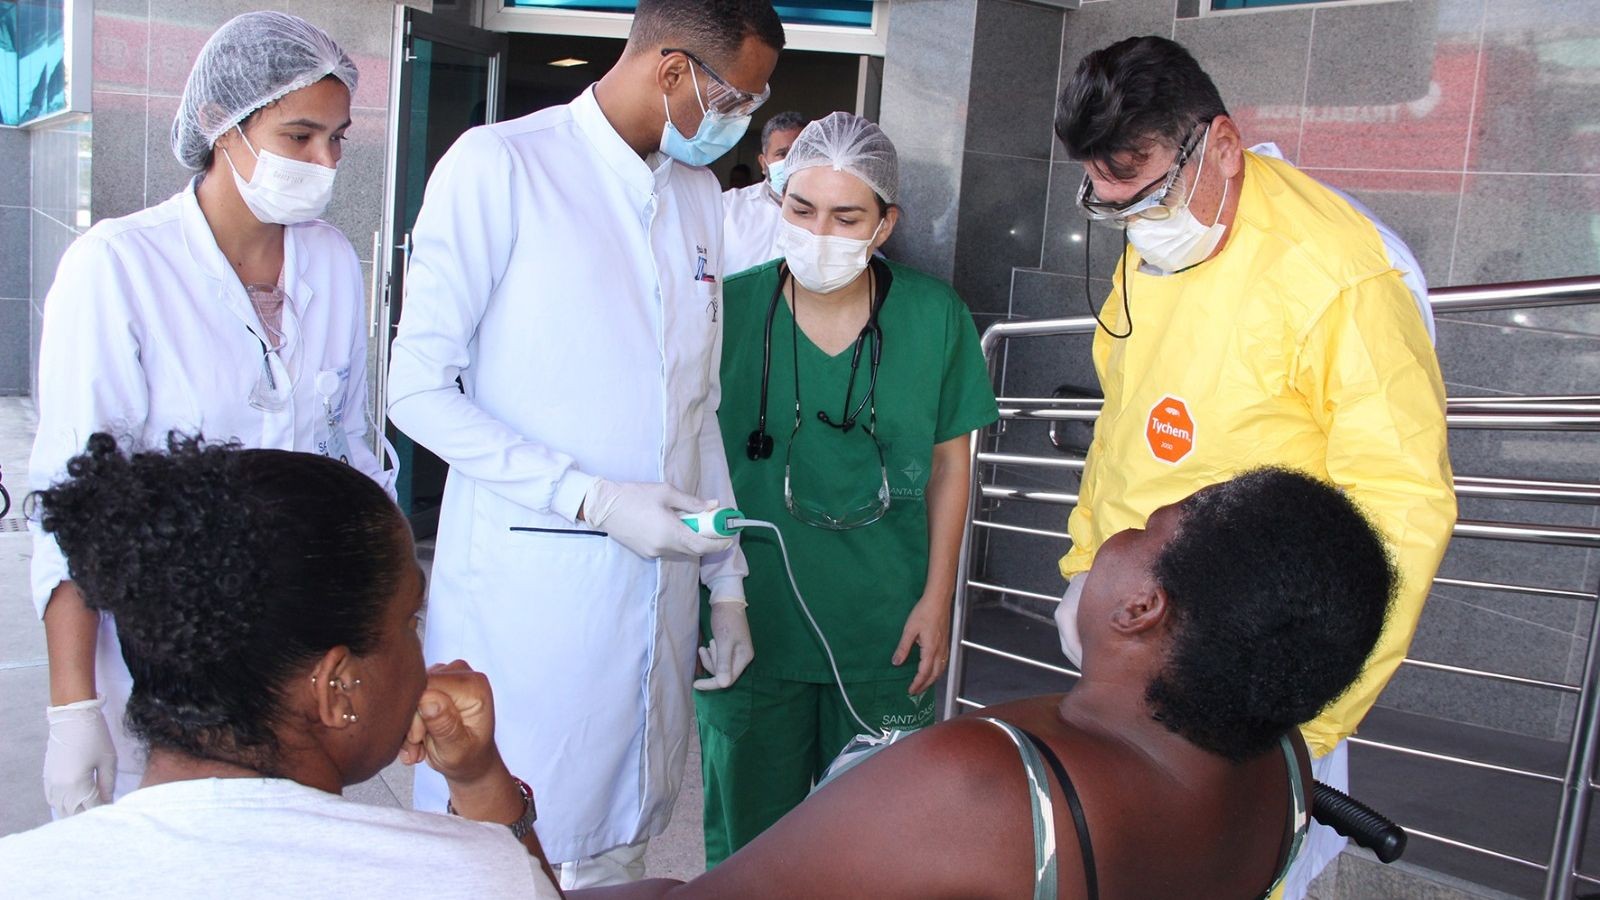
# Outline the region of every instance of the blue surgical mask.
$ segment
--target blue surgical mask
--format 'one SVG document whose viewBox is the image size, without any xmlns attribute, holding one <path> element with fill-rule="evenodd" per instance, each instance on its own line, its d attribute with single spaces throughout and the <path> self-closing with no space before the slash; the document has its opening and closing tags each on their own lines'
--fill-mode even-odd
<svg viewBox="0 0 1600 900">
<path fill-rule="evenodd" d="M 768 183 L 773 194 L 782 197 L 784 192 L 788 175 L 784 159 L 778 159 L 767 164 L 768 172 Z"/>
<path fill-rule="evenodd" d="M 732 149 L 742 139 L 751 121 L 751 115 L 729 118 L 708 110 L 700 96 L 698 81 L 691 65 L 690 70 L 697 102 L 703 111 L 703 118 L 694 136 L 687 139 L 677 130 L 671 119 L 670 106 L 664 93 L 663 99 L 667 120 L 664 126 L 660 144 L 660 151 L 676 160 L 690 166 L 707 166 Z"/>
</svg>

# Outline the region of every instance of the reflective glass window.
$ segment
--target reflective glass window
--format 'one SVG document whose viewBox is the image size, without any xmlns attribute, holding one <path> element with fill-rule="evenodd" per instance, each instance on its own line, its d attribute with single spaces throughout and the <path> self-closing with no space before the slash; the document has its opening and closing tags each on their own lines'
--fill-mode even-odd
<svg viewBox="0 0 1600 900">
<path fill-rule="evenodd" d="M 65 0 L 0 0 L 0 124 L 17 126 L 67 108 L 64 20 Z"/>
<path fill-rule="evenodd" d="M 784 22 L 790 24 L 823 25 L 862 28 L 870 28 L 872 24 L 872 0 L 786 0 L 774 3 L 774 7 Z M 628 13 L 633 12 L 636 6 L 635 0 L 504 0 L 506 8 L 550 9 Z"/>
</svg>

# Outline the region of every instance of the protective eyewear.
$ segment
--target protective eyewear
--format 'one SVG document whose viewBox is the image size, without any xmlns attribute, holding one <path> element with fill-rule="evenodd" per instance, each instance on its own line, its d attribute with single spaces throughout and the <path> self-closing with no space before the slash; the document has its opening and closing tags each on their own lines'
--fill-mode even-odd
<svg viewBox="0 0 1600 900">
<path fill-rule="evenodd" d="M 259 411 L 271 413 L 281 412 L 288 407 L 292 393 L 292 381 L 280 352 L 285 346 L 285 337 L 281 323 L 282 310 L 286 307 L 288 298 L 280 286 L 251 283 L 245 285 L 245 291 L 260 326 L 259 332 L 247 325 L 246 329 L 257 341 L 262 351 L 262 368 L 248 398 L 249 405 Z M 276 326 L 271 323 L 275 320 L 280 323 Z"/>
<path fill-rule="evenodd" d="M 823 502 L 820 498 L 822 488 L 809 483 L 806 470 L 796 470 L 794 465 L 795 447 L 800 435 L 802 421 L 797 419 L 786 453 L 784 477 L 784 500 L 787 511 L 796 519 L 807 525 L 828 530 L 843 531 L 871 525 L 881 519 L 889 508 L 891 497 L 883 451 L 872 426 L 862 427 L 859 432 L 870 439 L 877 458 L 877 478 L 871 488 L 840 501 L 837 497 L 831 502 Z M 832 471 L 838 466 L 827 466 Z"/>
<path fill-rule="evenodd" d="M 262 368 L 248 398 L 248 406 L 261 412 L 274 413 L 281 412 L 288 407 L 292 396 L 292 384 L 287 370 L 279 354 L 279 348 L 269 348 L 266 342 L 258 337 L 262 353 Z"/>
<path fill-rule="evenodd" d="M 706 112 L 729 118 L 738 118 L 751 115 L 770 98 L 770 85 L 766 85 L 759 94 L 751 94 L 732 85 L 693 53 L 682 48 L 663 48 L 660 53 L 665 56 L 675 53 L 682 53 L 696 66 L 707 73 L 711 80 L 702 87 L 690 71 L 697 91 L 700 95 Z"/>
<path fill-rule="evenodd" d="M 799 454 L 802 464 L 797 467 L 795 446 L 801 439 L 804 419 L 800 391 L 798 323 L 791 319 L 791 354 L 794 382 L 794 425 L 785 456 L 784 487 L 785 506 L 791 515 L 805 524 L 829 530 L 846 530 L 869 525 L 881 519 L 889 507 L 891 498 L 883 450 L 876 436 L 876 386 L 883 339 L 878 317 L 892 284 L 892 273 L 876 262 L 870 265 L 872 302 L 867 323 L 858 335 L 851 355 L 851 369 L 839 420 L 820 410 L 815 417 L 829 428 L 807 432 L 818 437 L 817 446 Z M 759 416 L 757 426 L 747 439 L 746 454 L 753 461 L 772 458 L 774 441 L 766 429 L 772 358 L 772 333 L 776 311 L 791 278 L 785 266 L 780 266 L 779 276 L 771 298 L 765 324 Z M 873 468 L 867 460 L 876 458 L 876 471 L 869 488 L 863 478 L 860 493 L 848 493 L 840 500 L 838 472 Z M 866 391 L 857 401 L 853 394 L 861 360 L 869 339 L 872 346 L 868 354 L 869 376 Z M 846 443 L 851 432 L 858 432 L 871 441 L 872 457 L 865 456 L 865 443 Z M 857 421 L 865 410 L 867 423 Z M 828 503 L 821 500 L 824 495 L 832 496 Z"/>
<path fill-rule="evenodd" d="M 1156 221 L 1167 219 L 1176 213 L 1179 207 L 1168 205 L 1167 201 L 1179 179 L 1180 173 L 1210 128 L 1207 124 L 1194 133 L 1178 154 L 1173 164 L 1164 176 L 1151 182 L 1134 195 L 1134 199 L 1118 203 L 1100 200 L 1094 197 L 1092 183 L 1088 173 L 1084 177 L 1077 194 L 1076 203 L 1090 219 L 1119 227 L 1125 225 L 1128 220 L 1138 217 Z"/>
<path fill-rule="evenodd" d="M 800 439 L 803 417 L 800 413 L 797 323 L 792 324 L 792 358 L 795 363 L 796 417 L 786 453 L 784 485 L 785 507 L 793 517 L 808 525 L 829 530 L 847 530 L 862 527 L 880 520 L 888 508 L 891 498 L 883 450 L 876 437 L 876 384 L 881 357 L 882 333 L 874 311 L 855 341 L 845 396 L 838 421 L 820 409 L 815 418 L 840 435 L 834 443 L 820 442 L 804 455 L 811 458 L 811 464 L 797 471 L 794 464 L 795 448 Z M 877 475 L 868 491 L 843 495 L 823 482 L 836 482 L 838 473 L 872 469 L 859 451 L 865 446 L 856 437 L 852 452 L 842 452 L 850 433 L 859 429 L 870 440 L 877 462 Z M 860 401 L 852 407 L 853 391 L 864 346 L 870 338 L 872 345 L 869 361 L 869 383 Z M 868 412 L 868 421 L 863 426 L 858 420 L 864 410 Z M 822 452 L 830 445 L 837 453 Z M 822 501 L 823 494 L 831 494 L 830 501 Z"/>
</svg>

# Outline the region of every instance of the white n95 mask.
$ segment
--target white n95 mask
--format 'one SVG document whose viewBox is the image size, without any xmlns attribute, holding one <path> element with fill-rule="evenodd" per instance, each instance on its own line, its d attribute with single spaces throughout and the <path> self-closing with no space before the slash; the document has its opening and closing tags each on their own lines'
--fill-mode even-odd
<svg viewBox="0 0 1600 900">
<path fill-rule="evenodd" d="M 1127 238 L 1140 255 L 1144 263 L 1164 274 L 1171 274 L 1198 264 L 1210 256 L 1220 242 L 1227 228 L 1219 221 L 1227 200 L 1228 182 L 1224 180 L 1224 191 L 1215 222 L 1209 227 L 1201 223 L 1190 210 L 1190 203 L 1203 171 L 1205 146 L 1202 142 L 1200 161 L 1195 177 L 1195 184 L 1182 206 L 1165 219 L 1155 220 L 1135 216 L 1126 223 Z"/>
<path fill-rule="evenodd" d="M 869 239 L 855 239 L 838 236 L 821 236 L 782 218 L 775 242 L 775 251 L 784 258 L 790 271 L 803 287 L 816 294 L 828 294 L 841 289 L 855 280 L 867 266 L 873 242 L 882 226 L 882 219 Z"/>
<path fill-rule="evenodd" d="M 1083 649 L 1078 622 L 1078 615 L 1083 588 L 1087 578 L 1087 573 L 1080 573 L 1070 579 L 1065 593 L 1054 613 L 1063 652 L 1075 668 L 1082 669 Z"/>
<path fill-rule="evenodd" d="M 256 165 L 252 176 L 248 182 L 241 177 L 225 148 L 220 148 L 231 169 L 240 194 L 246 205 L 261 222 L 271 224 L 294 225 L 320 218 L 331 200 L 337 170 L 314 163 L 290 159 L 266 150 L 256 151 L 239 127 L 235 126 L 246 146 L 255 157 Z"/>
</svg>

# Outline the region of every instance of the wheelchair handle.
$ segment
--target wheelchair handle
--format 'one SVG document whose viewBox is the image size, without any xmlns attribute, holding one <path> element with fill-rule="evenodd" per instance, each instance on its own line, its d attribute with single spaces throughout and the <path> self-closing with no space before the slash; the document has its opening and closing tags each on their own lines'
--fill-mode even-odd
<svg viewBox="0 0 1600 900">
<path fill-rule="evenodd" d="M 1350 838 L 1358 845 L 1373 851 L 1382 863 L 1391 863 L 1400 858 L 1406 848 L 1407 834 L 1403 829 L 1379 813 L 1333 787 L 1319 781 L 1314 783 L 1312 813 L 1317 822 L 1332 828 L 1339 834 Z"/>
</svg>

